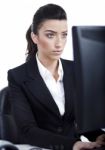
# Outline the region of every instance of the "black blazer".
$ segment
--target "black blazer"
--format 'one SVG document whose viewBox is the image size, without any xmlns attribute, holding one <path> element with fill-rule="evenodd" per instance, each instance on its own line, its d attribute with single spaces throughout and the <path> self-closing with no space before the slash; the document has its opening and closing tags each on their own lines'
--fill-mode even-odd
<svg viewBox="0 0 105 150">
<path fill-rule="evenodd" d="M 8 73 L 8 78 L 10 90 L 10 98 L 12 102 L 13 109 L 13 113 L 17 126 L 18 124 L 19 131 L 21 135 L 19 139 L 20 139 L 20 143 L 23 143 L 30 144 L 46 148 L 49 148 L 57 150 L 71 150 L 73 145 L 77 140 L 77 134 L 75 128 L 74 119 L 73 104 L 74 94 L 73 63 L 74 62 L 62 59 L 61 59 L 64 71 L 64 79 L 63 77 L 65 96 L 65 113 L 62 117 L 60 114 L 57 106 L 54 100 L 44 82 L 38 70 L 37 63 L 35 58 L 32 58 L 31 60 L 20 66 L 14 69 L 9 70 Z"/>
</svg>

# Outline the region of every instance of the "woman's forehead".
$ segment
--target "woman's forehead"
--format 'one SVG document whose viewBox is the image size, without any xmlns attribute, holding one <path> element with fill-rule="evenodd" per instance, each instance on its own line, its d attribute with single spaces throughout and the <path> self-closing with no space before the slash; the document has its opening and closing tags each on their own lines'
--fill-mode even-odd
<svg viewBox="0 0 105 150">
<path fill-rule="evenodd" d="M 47 30 L 51 31 L 51 30 L 56 32 L 56 31 L 60 30 L 65 31 L 67 31 L 67 20 L 61 20 L 53 19 L 49 19 L 51 20 L 47 20 L 43 22 L 40 28 L 42 30 L 47 31 Z"/>
</svg>

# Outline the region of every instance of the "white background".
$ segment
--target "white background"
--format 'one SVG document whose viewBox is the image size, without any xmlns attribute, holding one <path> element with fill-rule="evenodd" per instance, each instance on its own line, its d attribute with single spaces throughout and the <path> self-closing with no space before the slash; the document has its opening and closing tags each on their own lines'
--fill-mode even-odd
<svg viewBox="0 0 105 150">
<path fill-rule="evenodd" d="M 68 17 L 69 32 L 68 41 L 63 54 L 62 57 L 68 59 L 73 59 L 72 49 L 71 28 L 74 25 L 105 25 L 105 0 L 0 0 L 0 89 L 7 85 L 7 71 L 11 68 L 15 67 L 25 62 L 26 43 L 25 36 L 27 29 L 32 22 L 32 19 L 35 12 L 39 7 L 47 3 L 55 3 L 61 5 L 66 10 Z"/>
</svg>

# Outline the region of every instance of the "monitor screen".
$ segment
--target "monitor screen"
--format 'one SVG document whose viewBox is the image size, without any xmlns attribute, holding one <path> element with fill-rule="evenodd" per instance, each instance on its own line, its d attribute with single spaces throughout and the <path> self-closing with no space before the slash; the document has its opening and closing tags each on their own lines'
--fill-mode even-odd
<svg viewBox="0 0 105 150">
<path fill-rule="evenodd" d="M 105 26 L 73 26 L 72 29 L 73 45 L 74 61 L 76 88 L 75 110 L 76 119 L 78 128 L 80 132 L 84 132 L 96 130 L 100 128 L 105 128 Z"/>
</svg>

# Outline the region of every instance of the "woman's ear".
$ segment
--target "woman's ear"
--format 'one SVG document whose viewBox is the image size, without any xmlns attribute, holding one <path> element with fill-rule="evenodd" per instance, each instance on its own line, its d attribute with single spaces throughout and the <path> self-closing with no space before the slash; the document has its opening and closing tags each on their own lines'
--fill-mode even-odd
<svg viewBox="0 0 105 150">
<path fill-rule="evenodd" d="M 31 33 L 31 37 L 32 41 L 36 44 L 38 43 L 37 35 L 32 32 Z"/>
</svg>

